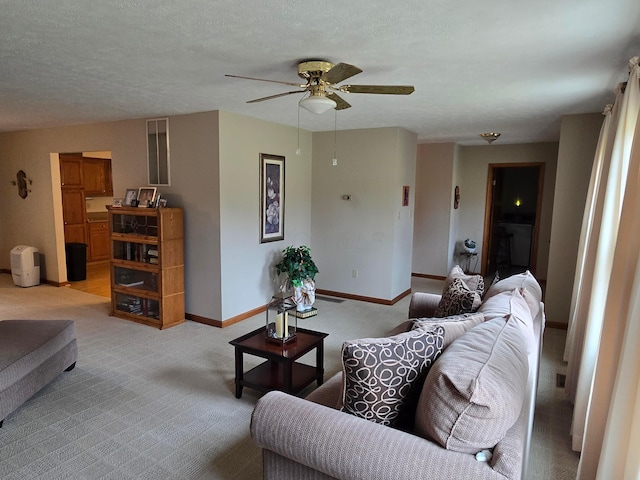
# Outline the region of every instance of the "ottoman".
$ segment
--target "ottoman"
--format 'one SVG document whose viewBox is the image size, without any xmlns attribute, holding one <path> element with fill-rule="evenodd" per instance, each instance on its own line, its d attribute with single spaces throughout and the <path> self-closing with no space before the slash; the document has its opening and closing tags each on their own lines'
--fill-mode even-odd
<svg viewBox="0 0 640 480">
<path fill-rule="evenodd" d="M 0 428 L 6 417 L 62 372 L 73 369 L 77 358 L 77 347 L 75 325 L 72 320 L 0 320 Z"/>
</svg>

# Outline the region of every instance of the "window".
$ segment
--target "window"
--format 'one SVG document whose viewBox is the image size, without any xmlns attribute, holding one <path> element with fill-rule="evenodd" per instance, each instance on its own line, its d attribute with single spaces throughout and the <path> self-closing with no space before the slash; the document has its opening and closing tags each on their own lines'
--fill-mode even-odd
<svg viewBox="0 0 640 480">
<path fill-rule="evenodd" d="M 162 119 L 155 119 L 147 120 L 147 145 L 148 167 L 148 185 L 163 185 L 170 186 L 169 137 L 169 131 L 168 118 Z"/>
</svg>

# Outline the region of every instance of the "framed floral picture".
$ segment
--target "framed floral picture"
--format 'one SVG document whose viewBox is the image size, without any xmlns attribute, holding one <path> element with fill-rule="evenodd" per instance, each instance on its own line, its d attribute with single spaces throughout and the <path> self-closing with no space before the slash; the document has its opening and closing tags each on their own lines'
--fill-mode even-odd
<svg viewBox="0 0 640 480">
<path fill-rule="evenodd" d="M 260 156 L 260 243 L 284 240 L 284 222 L 285 170 L 285 156 L 280 156 L 261 153 Z"/>
</svg>

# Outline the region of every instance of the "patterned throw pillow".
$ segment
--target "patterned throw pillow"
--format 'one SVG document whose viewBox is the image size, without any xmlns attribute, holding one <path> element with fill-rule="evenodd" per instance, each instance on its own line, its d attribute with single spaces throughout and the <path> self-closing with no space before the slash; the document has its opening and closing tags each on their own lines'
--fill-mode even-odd
<svg viewBox="0 0 640 480">
<path fill-rule="evenodd" d="M 430 329 L 423 329 L 406 332 L 392 337 L 363 339 L 345 342 L 342 348 L 343 372 L 343 411 L 374 422 L 389 426 L 406 426 L 415 413 L 415 408 L 424 380 L 431 365 L 442 352 L 444 330 L 441 326 Z"/>
<path fill-rule="evenodd" d="M 434 312 L 434 316 L 439 318 L 467 313 L 474 312 L 480 307 L 482 301 L 481 296 L 477 291 L 471 290 L 467 286 L 462 279 L 455 278 L 450 284 L 443 294 L 438 306 Z"/>
<path fill-rule="evenodd" d="M 445 292 L 451 283 L 455 278 L 462 280 L 469 290 L 476 291 L 481 297 L 484 295 L 485 287 L 485 282 L 483 277 L 478 274 L 466 274 L 459 265 L 455 265 L 445 279 L 443 293 Z"/>
</svg>

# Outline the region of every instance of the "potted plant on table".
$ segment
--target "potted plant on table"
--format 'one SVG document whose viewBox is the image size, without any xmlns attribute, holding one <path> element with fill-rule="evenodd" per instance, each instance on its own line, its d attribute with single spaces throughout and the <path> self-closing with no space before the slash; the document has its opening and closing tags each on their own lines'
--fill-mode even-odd
<svg viewBox="0 0 640 480">
<path fill-rule="evenodd" d="M 282 260 L 275 266 L 277 275 L 286 274 L 289 287 L 294 289 L 293 299 L 296 304 L 296 310 L 302 312 L 311 309 L 315 300 L 315 286 L 314 279 L 318 271 L 317 267 L 311 257 L 309 247 L 304 245 L 297 247 L 289 246 L 284 249 Z"/>
</svg>

